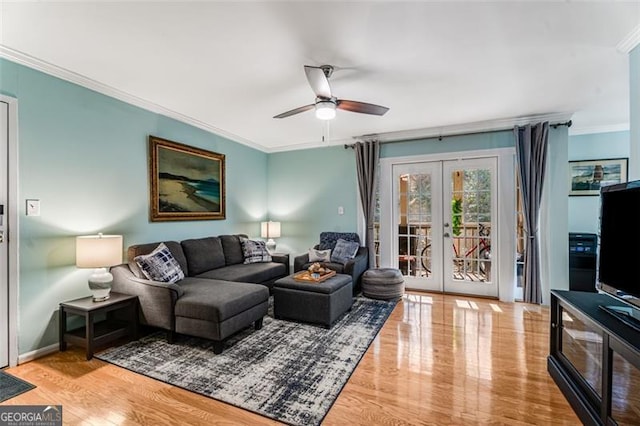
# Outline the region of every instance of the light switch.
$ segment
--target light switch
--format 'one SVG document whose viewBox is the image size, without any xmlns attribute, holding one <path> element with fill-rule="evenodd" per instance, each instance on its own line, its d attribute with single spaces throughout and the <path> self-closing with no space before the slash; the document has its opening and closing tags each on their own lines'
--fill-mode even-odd
<svg viewBox="0 0 640 426">
<path fill-rule="evenodd" d="M 34 199 L 27 199 L 26 202 L 26 215 L 29 216 L 40 216 L 40 200 Z"/>
<path fill-rule="evenodd" d="M 338 213 L 339 215 L 343 215 L 344 214 L 344 210 L 343 206 L 339 206 L 338 209 Z"/>
</svg>

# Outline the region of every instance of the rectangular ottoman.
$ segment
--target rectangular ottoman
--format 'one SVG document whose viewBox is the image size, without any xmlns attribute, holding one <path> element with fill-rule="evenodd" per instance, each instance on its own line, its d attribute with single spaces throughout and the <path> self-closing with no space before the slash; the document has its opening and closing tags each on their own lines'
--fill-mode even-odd
<svg viewBox="0 0 640 426">
<path fill-rule="evenodd" d="M 342 315 L 351 308 L 353 302 L 352 295 L 352 280 L 350 275 L 338 274 L 320 283 L 297 282 L 292 275 L 278 280 L 274 284 L 273 290 L 274 304 L 274 318 L 279 319 L 286 319 L 320 324 L 328 328 Z"/>
</svg>

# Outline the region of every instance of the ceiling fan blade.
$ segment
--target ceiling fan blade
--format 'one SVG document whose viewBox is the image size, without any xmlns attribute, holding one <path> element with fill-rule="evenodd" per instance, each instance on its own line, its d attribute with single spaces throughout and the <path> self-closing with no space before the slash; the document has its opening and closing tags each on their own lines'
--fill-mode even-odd
<svg viewBox="0 0 640 426">
<path fill-rule="evenodd" d="M 336 103 L 338 109 L 354 112 L 381 116 L 385 114 L 390 108 L 373 104 L 356 101 L 346 100 L 337 100 Z"/>
<path fill-rule="evenodd" d="M 311 104 L 305 106 L 299 107 L 294 109 L 280 114 L 273 117 L 274 118 L 284 118 L 300 113 L 310 110 L 315 108 L 315 104 Z"/>
<path fill-rule="evenodd" d="M 306 76 L 309 83 L 312 89 L 317 97 L 329 99 L 332 97 L 330 85 L 328 80 L 322 68 L 309 66 L 305 65 L 304 67 Z"/>
</svg>

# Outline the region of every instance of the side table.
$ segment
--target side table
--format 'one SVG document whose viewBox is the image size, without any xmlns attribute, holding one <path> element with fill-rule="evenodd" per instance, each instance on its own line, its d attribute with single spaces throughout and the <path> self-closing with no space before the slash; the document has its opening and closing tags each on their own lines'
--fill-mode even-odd
<svg viewBox="0 0 640 426">
<path fill-rule="evenodd" d="M 93 358 L 94 348 L 128 335 L 134 340 L 138 340 L 138 297 L 111 292 L 108 301 L 94 302 L 91 296 L 60 303 L 59 316 L 59 345 L 60 351 L 66 351 L 67 343 L 76 344 L 86 348 L 86 360 Z M 71 330 L 67 330 L 67 318 L 69 314 L 85 317 L 85 326 Z M 116 313 L 122 313 L 126 315 L 126 319 L 116 318 Z"/>
</svg>

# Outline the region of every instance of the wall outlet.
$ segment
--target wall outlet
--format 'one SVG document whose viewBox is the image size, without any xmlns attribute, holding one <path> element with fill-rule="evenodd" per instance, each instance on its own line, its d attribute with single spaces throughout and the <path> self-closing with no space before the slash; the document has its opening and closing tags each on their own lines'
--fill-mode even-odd
<svg viewBox="0 0 640 426">
<path fill-rule="evenodd" d="M 344 210 L 343 206 L 339 206 L 338 209 L 338 215 L 342 215 L 344 214 Z"/>
<path fill-rule="evenodd" d="M 29 216 L 40 216 L 40 200 L 34 199 L 27 199 L 26 202 L 26 215 Z"/>
</svg>

